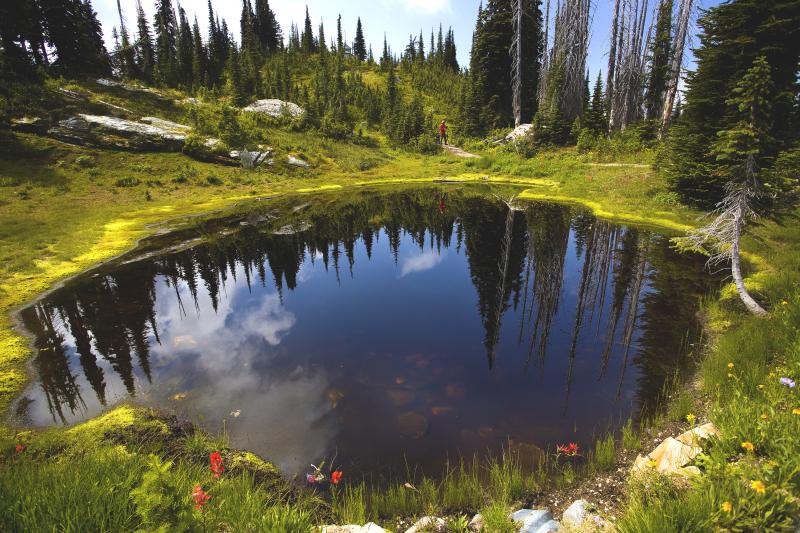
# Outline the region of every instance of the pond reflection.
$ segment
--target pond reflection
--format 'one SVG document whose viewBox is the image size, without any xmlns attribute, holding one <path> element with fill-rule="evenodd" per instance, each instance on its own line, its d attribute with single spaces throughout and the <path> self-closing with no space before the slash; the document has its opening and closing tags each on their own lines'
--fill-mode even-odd
<svg viewBox="0 0 800 533">
<path fill-rule="evenodd" d="M 123 400 L 182 411 L 213 431 L 226 419 L 233 445 L 261 453 L 291 474 L 318 460 L 333 457 L 351 472 L 404 472 L 406 463 L 435 472 L 448 456 L 495 450 L 509 443 L 546 447 L 557 442 L 583 440 L 652 406 L 666 380 L 688 364 L 687 349 L 699 333 L 695 317 L 699 298 L 713 282 L 702 272 L 702 258 L 676 255 L 663 235 L 600 221 L 574 208 L 544 203 L 522 204 L 517 208 L 468 188 L 445 187 L 384 194 L 374 192 L 282 200 L 241 217 L 234 227 L 190 248 L 111 267 L 70 283 L 22 313 L 24 324 L 35 336 L 37 378 L 19 403 L 29 424 L 71 423 L 86 419 Z"/>
</svg>

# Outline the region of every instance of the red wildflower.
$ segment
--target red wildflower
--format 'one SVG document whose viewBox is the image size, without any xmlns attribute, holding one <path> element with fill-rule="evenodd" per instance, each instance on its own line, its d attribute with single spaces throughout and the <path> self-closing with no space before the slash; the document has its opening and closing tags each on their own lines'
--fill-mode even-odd
<svg viewBox="0 0 800 533">
<path fill-rule="evenodd" d="M 17 443 L 15 447 L 15 451 L 16 453 L 20 453 L 24 451 L 26 448 L 27 447 L 23 444 L 21 444 Z"/>
<path fill-rule="evenodd" d="M 577 456 L 579 449 L 577 443 L 570 443 L 567 445 L 557 445 L 557 453 L 562 454 L 569 456 Z"/>
<path fill-rule="evenodd" d="M 331 481 L 334 485 L 338 484 L 341 480 L 343 476 L 343 472 L 338 470 L 331 473 Z"/>
<path fill-rule="evenodd" d="M 224 470 L 225 470 L 222 464 L 222 458 L 219 452 L 214 452 L 210 454 L 210 468 L 212 472 L 215 479 L 218 479 Z"/>
<path fill-rule="evenodd" d="M 193 490 L 192 497 L 195 503 L 194 509 L 202 509 L 205 504 L 209 501 L 211 497 L 204 491 L 200 485 L 196 485 Z"/>
</svg>

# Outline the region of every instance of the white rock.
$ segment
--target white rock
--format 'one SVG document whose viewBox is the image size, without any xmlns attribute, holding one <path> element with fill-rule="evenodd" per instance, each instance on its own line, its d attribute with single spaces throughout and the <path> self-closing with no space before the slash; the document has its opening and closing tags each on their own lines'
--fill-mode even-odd
<svg viewBox="0 0 800 533">
<path fill-rule="evenodd" d="M 127 120 L 114 117 L 83 114 L 77 116 L 88 124 L 89 129 L 99 128 L 103 128 L 115 133 L 128 134 L 138 134 L 150 137 L 181 141 L 185 140 L 187 133 L 178 133 L 156 126 Z M 68 127 L 68 122 L 74 120 L 74 117 L 60 122 L 61 127 Z"/>
<path fill-rule="evenodd" d="M 192 130 L 192 127 L 167 120 L 155 117 L 144 117 L 139 120 L 139 122 L 168 130 L 174 130 L 184 132 L 188 132 Z"/>
<path fill-rule="evenodd" d="M 311 165 L 305 161 L 302 160 L 291 155 L 287 156 L 287 161 L 289 165 L 295 166 L 303 168 L 310 168 Z"/>
<path fill-rule="evenodd" d="M 259 100 L 244 108 L 242 111 L 265 114 L 276 118 L 287 114 L 293 118 L 301 116 L 304 112 L 303 108 L 294 103 L 284 101 L 277 99 L 266 99 Z"/>
<path fill-rule="evenodd" d="M 485 520 L 481 514 L 476 514 L 468 524 L 468 530 L 477 533 L 483 531 L 485 526 Z"/>
<path fill-rule="evenodd" d="M 586 520 L 588 513 L 587 508 L 589 504 L 586 500 L 580 499 L 582 500 L 577 500 L 571 504 L 567 510 L 566 509 L 562 515 L 562 521 L 566 526 L 573 527 L 578 527 Z"/>
<path fill-rule="evenodd" d="M 407 533 L 417 533 L 433 531 L 438 532 L 444 531 L 446 523 L 442 518 L 430 516 L 427 516 L 420 519 L 413 525 L 404 532 Z"/>
<path fill-rule="evenodd" d="M 521 124 L 499 141 L 499 143 L 506 143 L 511 142 L 526 136 L 531 132 L 533 128 L 533 124 Z"/>
<path fill-rule="evenodd" d="M 558 531 L 559 525 L 554 519 L 551 513 L 546 510 L 541 510 L 521 509 L 511 514 L 510 518 L 516 522 L 523 523 L 518 533 L 552 533 Z"/>
<path fill-rule="evenodd" d="M 682 469 L 698 455 L 703 450 L 698 446 L 688 445 L 672 437 L 668 437 L 651 452 L 645 456 L 638 455 L 632 468 L 632 472 L 636 473 L 649 470 L 654 470 L 662 474 L 683 474 Z"/>
</svg>

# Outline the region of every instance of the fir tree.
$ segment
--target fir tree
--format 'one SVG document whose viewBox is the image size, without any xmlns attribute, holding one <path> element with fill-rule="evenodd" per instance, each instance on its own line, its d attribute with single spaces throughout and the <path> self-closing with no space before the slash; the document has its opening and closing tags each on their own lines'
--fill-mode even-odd
<svg viewBox="0 0 800 533">
<path fill-rule="evenodd" d="M 301 49 L 304 53 L 309 54 L 315 53 L 317 51 L 311 20 L 309 14 L 308 8 L 306 5 L 306 13 L 304 27 L 301 37 Z"/>
<path fill-rule="evenodd" d="M 177 44 L 177 23 L 171 0 L 157 0 L 156 4 L 155 25 L 156 47 L 156 66 L 157 76 L 160 82 L 169 86 L 176 86 L 178 78 L 176 42 Z"/>
<path fill-rule="evenodd" d="M 131 44 L 129 34 L 125 22 L 121 7 L 120 0 L 117 0 L 117 8 L 120 21 L 120 48 L 118 60 L 119 62 L 120 73 L 123 77 L 132 79 L 139 78 L 140 74 L 136 63 L 135 52 L 135 47 Z"/>
<path fill-rule="evenodd" d="M 198 22 L 196 16 L 192 28 L 192 77 L 195 90 L 207 83 L 206 74 L 206 65 L 207 61 L 206 52 L 201 36 Z"/>
<path fill-rule="evenodd" d="M 278 52 L 280 49 L 280 44 L 282 40 L 281 31 L 275 15 L 269 5 L 268 0 L 255 0 L 255 14 L 256 22 L 255 26 L 259 42 L 264 53 L 271 54 Z"/>
<path fill-rule="evenodd" d="M 344 42 L 342 29 L 341 18 L 340 14 L 337 19 L 337 33 L 336 50 L 337 54 L 341 55 L 344 54 Z"/>
<path fill-rule="evenodd" d="M 364 37 L 363 33 L 363 29 L 360 17 L 359 16 L 357 23 L 356 35 L 355 40 L 353 44 L 353 54 L 358 60 L 362 62 L 366 60 L 367 54 L 366 46 Z"/>
<path fill-rule="evenodd" d="M 598 72 L 598 76 L 594 86 L 590 103 L 586 117 L 586 126 L 594 135 L 605 135 L 607 131 L 606 105 L 601 72 Z"/>
<path fill-rule="evenodd" d="M 155 58 L 155 54 L 152 37 L 146 16 L 141 4 L 141 0 L 137 0 L 137 33 L 136 54 L 138 69 L 141 74 L 143 81 L 150 82 L 154 81 Z"/>
<path fill-rule="evenodd" d="M 179 28 L 177 42 L 178 78 L 178 83 L 184 87 L 190 88 L 194 85 L 193 72 L 193 50 L 194 46 L 192 30 L 189 24 L 184 10 L 181 6 L 179 9 Z"/>
</svg>

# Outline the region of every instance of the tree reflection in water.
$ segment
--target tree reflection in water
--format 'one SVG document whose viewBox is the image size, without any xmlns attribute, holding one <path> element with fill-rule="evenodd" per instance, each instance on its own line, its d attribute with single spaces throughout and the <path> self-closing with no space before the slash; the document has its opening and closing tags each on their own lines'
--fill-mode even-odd
<svg viewBox="0 0 800 533">
<path fill-rule="evenodd" d="M 450 428 L 461 440 L 440 436 L 431 453 L 469 449 L 463 433 L 464 418 L 479 418 L 507 400 L 515 405 L 547 397 L 545 407 L 559 414 L 536 414 L 551 427 L 520 435 L 541 445 L 555 435 L 564 435 L 583 416 L 570 408 L 580 378 L 580 404 L 592 406 L 584 425 L 647 409 L 675 371 L 687 366 L 686 347 L 698 334 L 695 316 L 699 296 L 707 292 L 713 281 L 702 274 L 702 259 L 676 255 L 665 237 L 643 230 L 604 222 L 568 207 L 543 203 L 522 204 L 519 211 L 469 189 L 448 188 L 446 210 L 441 208 L 442 189 L 425 189 L 387 194 L 365 192 L 347 197 L 319 197 L 295 208 L 288 199 L 243 218 L 254 222 L 190 248 L 110 268 L 72 282 L 21 313 L 25 326 L 35 337 L 37 381 L 25 394 L 44 403 L 53 422 L 67 423 L 90 416 L 123 398 L 139 396 L 145 404 L 164 405 L 175 379 L 212 390 L 185 360 L 189 352 L 197 362 L 209 357 L 210 344 L 184 348 L 172 333 L 176 323 L 195 321 L 213 312 L 218 318 L 217 338 L 230 329 L 231 363 L 261 376 L 252 390 L 274 389 L 300 370 L 326 369 L 310 380 L 320 387 L 336 385 L 332 406 L 313 410 L 315 421 L 336 407 L 341 398 L 364 401 L 349 416 L 367 417 L 382 404 L 356 390 L 360 375 L 374 368 L 370 358 L 387 357 L 360 383 L 384 387 L 399 406 L 410 396 L 409 408 L 456 414 Z M 264 333 L 265 324 L 241 325 L 271 294 L 276 300 L 260 311 L 280 323 L 280 332 Z M 528 411 L 510 408 L 508 423 L 494 435 L 510 436 L 519 423 L 538 424 Z M 357 432 L 357 422 L 343 421 L 338 441 L 348 443 L 347 431 Z M 481 370 L 471 358 L 478 346 L 488 359 Z M 421 375 L 416 384 L 402 383 L 393 373 Z M 553 380 L 561 380 L 562 401 L 552 402 Z M 304 280 L 320 270 L 332 283 Z M 541 391 L 531 391 L 531 375 L 539 375 Z M 355 370 L 345 378 L 335 369 L 351 364 Z M 236 309 L 238 299 L 247 300 L 253 309 Z M 34 410 L 29 415 L 31 423 L 46 423 Z M 220 413 L 202 412 L 211 420 Z M 407 333 L 393 342 L 396 331 Z M 95 398 L 85 397 L 89 386 Z"/>
</svg>

